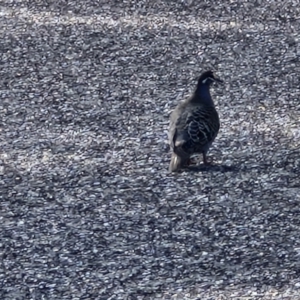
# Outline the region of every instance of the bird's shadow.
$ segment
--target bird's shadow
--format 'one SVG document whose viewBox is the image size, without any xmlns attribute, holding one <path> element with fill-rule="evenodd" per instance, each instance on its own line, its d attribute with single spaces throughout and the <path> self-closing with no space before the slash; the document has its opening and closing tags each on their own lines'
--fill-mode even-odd
<svg viewBox="0 0 300 300">
<path fill-rule="evenodd" d="M 219 172 L 223 173 L 228 172 L 237 172 L 240 170 L 240 166 L 236 165 L 228 165 L 220 164 L 222 165 L 217 165 L 211 164 L 213 165 L 207 165 L 202 164 L 198 165 L 192 165 L 188 166 L 181 170 L 188 172 Z"/>
</svg>

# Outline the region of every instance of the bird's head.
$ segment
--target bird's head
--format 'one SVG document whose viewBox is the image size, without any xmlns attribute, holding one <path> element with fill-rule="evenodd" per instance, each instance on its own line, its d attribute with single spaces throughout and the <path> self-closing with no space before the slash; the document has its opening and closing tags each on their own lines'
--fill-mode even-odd
<svg viewBox="0 0 300 300">
<path fill-rule="evenodd" d="M 215 76 L 213 72 L 214 71 L 206 71 L 199 77 L 198 82 L 198 86 L 201 85 L 205 85 L 209 86 L 214 82 L 224 83 L 223 82 L 223 81 Z"/>
</svg>

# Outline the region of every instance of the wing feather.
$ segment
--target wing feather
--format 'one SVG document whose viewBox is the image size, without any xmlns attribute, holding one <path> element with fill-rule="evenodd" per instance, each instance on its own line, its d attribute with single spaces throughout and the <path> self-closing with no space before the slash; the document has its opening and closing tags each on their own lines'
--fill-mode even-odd
<svg viewBox="0 0 300 300">
<path fill-rule="evenodd" d="M 176 123 L 176 136 L 177 137 L 173 136 L 173 142 L 176 146 L 176 140 L 180 138 L 180 145 L 183 151 L 187 153 L 187 154 L 191 154 L 204 151 L 214 140 L 219 130 L 219 119 L 218 114 L 214 107 L 204 107 L 200 106 L 190 110 L 183 114 L 179 117 Z"/>
</svg>

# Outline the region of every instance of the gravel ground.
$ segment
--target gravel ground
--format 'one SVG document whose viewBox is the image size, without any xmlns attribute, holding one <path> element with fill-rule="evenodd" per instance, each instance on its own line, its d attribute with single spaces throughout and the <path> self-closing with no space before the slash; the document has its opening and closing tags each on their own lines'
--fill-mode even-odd
<svg viewBox="0 0 300 300">
<path fill-rule="evenodd" d="M 300 299 L 300 132 L 299 127 L 300 105 L 300 7 L 298 1 L 241 1 L 227 0 L 205 1 L 103 1 L 87 1 L 5 0 L 0 2 L 0 50 L 1 56 L 0 101 L 0 221 L 0 293 L 1 299 L 212 299 Z M 213 93 L 221 119 L 221 130 L 209 154 L 216 166 L 205 168 L 201 165 L 177 174 L 168 173 L 170 157 L 167 136 L 169 114 L 176 104 L 193 90 L 196 78 L 202 71 L 213 68 L 226 86 L 213 86 Z"/>
</svg>

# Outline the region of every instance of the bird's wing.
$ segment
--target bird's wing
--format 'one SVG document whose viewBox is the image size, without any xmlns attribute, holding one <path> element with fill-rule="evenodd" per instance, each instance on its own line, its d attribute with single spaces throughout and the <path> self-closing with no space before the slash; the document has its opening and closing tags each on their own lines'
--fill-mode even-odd
<svg viewBox="0 0 300 300">
<path fill-rule="evenodd" d="M 195 143 L 200 145 L 204 145 L 209 142 L 213 140 L 218 132 L 219 128 L 219 120 L 218 115 L 215 109 L 209 107 L 201 108 L 194 109 L 189 115 L 186 124 L 186 129 L 188 133 L 190 139 Z"/>
<path fill-rule="evenodd" d="M 182 150 L 188 153 L 193 153 L 196 149 L 200 149 L 213 141 L 217 134 L 219 130 L 219 118 L 217 113 L 214 108 L 206 107 L 197 107 L 183 114 L 178 118 L 176 127 L 177 131 L 174 131 L 173 140 L 174 145 L 182 148 Z"/>
<path fill-rule="evenodd" d="M 175 148 L 175 144 L 177 137 L 178 131 L 178 127 L 177 125 L 180 120 L 181 118 L 182 120 L 182 104 L 178 105 L 171 114 L 170 118 L 169 133 L 169 135 L 168 133 L 170 147 L 173 149 Z"/>
</svg>

